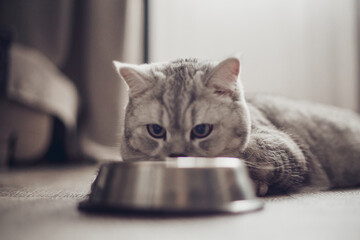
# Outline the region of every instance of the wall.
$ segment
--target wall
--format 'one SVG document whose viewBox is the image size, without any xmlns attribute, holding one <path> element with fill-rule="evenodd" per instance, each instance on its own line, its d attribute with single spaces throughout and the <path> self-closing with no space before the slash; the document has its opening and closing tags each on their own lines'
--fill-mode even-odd
<svg viewBox="0 0 360 240">
<path fill-rule="evenodd" d="M 183 0 L 179 1 L 154 0 L 150 2 L 150 51 L 149 55 L 151 61 L 164 61 L 184 57 L 190 57 L 219 59 L 239 51 L 243 53 L 242 66 L 242 78 L 247 92 L 261 92 L 274 93 L 296 98 L 300 98 L 322 102 L 353 109 L 358 109 L 357 43 L 356 36 L 356 5 L 354 0 L 294 0 L 290 1 L 282 0 L 232 0 Z"/>
</svg>

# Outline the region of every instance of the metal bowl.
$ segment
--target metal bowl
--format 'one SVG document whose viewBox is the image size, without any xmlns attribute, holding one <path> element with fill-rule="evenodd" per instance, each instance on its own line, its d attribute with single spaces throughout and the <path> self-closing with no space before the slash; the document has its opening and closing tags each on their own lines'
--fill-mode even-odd
<svg viewBox="0 0 360 240">
<path fill-rule="evenodd" d="M 134 211 L 173 213 L 208 213 L 223 212 L 238 213 L 256 210 L 263 208 L 263 202 L 256 197 L 252 183 L 248 175 L 246 167 L 240 159 L 234 158 L 206 158 L 182 157 L 180 158 L 168 158 L 164 161 L 145 161 L 109 163 L 101 166 L 99 173 L 92 186 L 88 199 L 80 203 L 80 209 L 87 210 L 101 209 L 108 210 Z"/>
</svg>

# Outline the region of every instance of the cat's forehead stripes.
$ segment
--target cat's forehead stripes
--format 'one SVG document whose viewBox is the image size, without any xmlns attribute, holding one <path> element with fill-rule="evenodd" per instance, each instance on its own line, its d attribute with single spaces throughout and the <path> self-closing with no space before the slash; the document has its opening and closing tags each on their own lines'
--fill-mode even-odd
<svg viewBox="0 0 360 240">
<path fill-rule="evenodd" d="M 178 75 L 187 76 L 193 77 L 197 70 L 198 72 L 199 68 L 199 65 L 197 60 L 195 59 L 180 59 L 172 62 L 163 69 L 164 74 L 168 76 L 174 75 L 174 74 Z"/>
<path fill-rule="evenodd" d="M 199 98 L 199 91 L 201 92 L 204 85 L 203 81 L 207 73 L 213 69 L 212 63 L 204 62 L 199 62 L 195 59 L 187 59 L 183 60 L 179 60 L 165 64 L 156 64 L 149 72 L 148 79 L 153 85 L 151 91 L 145 91 L 134 99 L 134 105 L 136 105 L 138 110 L 142 109 L 146 114 L 133 113 L 129 115 L 135 115 L 140 118 L 138 123 L 142 124 L 148 121 L 162 125 L 168 129 L 180 130 L 188 130 L 193 127 L 195 121 L 196 109 L 192 107 L 192 103 Z M 144 106 L 148 106 L 144 108 L 139 106 Z"/>
<path fill-rule="evenodd" d="M 194 90 L 194 85 L 192 77 L 188 73 L 187 68 L 181 68 L 168 78 L 166 84 L 167 86 L 163 96 L 165 108 L 167 109 L 169 117 L 170 117 L 171 121 L 172 128 L 176 129 L 180 129 L 183 124 L 181 124 L 183 121 L 185 109 L 187 108 L 193 99 L 194 94 L 192 93 Z"/>
<path fill-rule="evenodd" d="M 211 64 L 198 63 L 197 59 L 186 59 L 184 60 L 178 60 L 166 65 L 158 66 L 155 70 L 161 72 L 164 77 L 158 80 L 157 85 L 158 90 L 155 95 L 166 113 L 169 123 L 167 124 L 170 129 L 181 130 L 187 130 L 187 128 L 191 128 L 195 121 L 194 119 L 196 112 L 192 105 L 198 95 L 199 95 L 197 91 L 202 88 L 199 85 L 203 86 L 203 76 L 213 68 Z M 187 112 L 191 113 L 192 122 L 186 121 L 189 116 L 185 116 Z"/>
</svg>

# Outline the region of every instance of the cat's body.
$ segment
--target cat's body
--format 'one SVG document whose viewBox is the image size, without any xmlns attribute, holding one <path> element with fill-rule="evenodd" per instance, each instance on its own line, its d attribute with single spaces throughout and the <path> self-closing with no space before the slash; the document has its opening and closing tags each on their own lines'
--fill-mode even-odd
<svg viewBox="0 0 360 240">
<path fill-rule="evenodd" d="M 260 141 L 258 145 L 248 146 L 247 151 L 252 152 L 259 147 L 270 148 L 266 150 L 258 150 L 258 158 L 277 159 L 273 161 L 289 167 L 288 174 L 284 174 L 284 179 L 280 179 L 279 188 L 288 188 L 296 190 L 297 187 L 310 187 L 321 189 L 355 186 L 360 185 L 360 116 L 354 112 L 325 105 L 271 96 L 260 95 L 248 100 L 248 104 L 252 118 L 252 131 L 250 143 Z M 281 171 L 287 171 L 285 167 L 279 166 L 280 172 L 272 171 L 281 176 Z M 245 151 L 245 158 L 249 158 L 249 153 Z M 286 180 L 287 176 L 292 176 L 292 180 Z M 305 159 L 306 165 L 299 164 Z M 302 177 L 297 177 L 298 172 Z M 278 183 L 273 183 L 274 188 Z"/>
<path fill-rule="evenodd" d="M 169 156 L 203 156 L 207 157 L 226 156 L 243 158 L 247 164 L 252 178 L 256 184 L 259 196 L 271 191 L 286 191 L 299 190 L 309 187 L 319 189 L 327 189 L 331 187 L 346 187 L 360 185 L 360 117 L 352 112 L 331 107 L 270 96 L 258 96 L 246 100 L 239 77 L 240 63 L 235 56 L 219 63 L 211 62 L 200 62 L 196 60 L 185 60 L 161 64 L 143 65 L 139 66 L 115 63 L 118 72 L 128 85 L 130 89 L 129 103 L 126 110 L 124 129 L 121 145 L 121 152 L 124 160 L 144 157 L 163 158 Z"/>
</svg>

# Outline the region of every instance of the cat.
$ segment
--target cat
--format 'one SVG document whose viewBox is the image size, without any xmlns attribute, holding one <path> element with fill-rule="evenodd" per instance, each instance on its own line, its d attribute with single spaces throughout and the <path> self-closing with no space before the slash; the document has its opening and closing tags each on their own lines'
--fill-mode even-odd
<svg viewBox="0 0 360 240">
<path fill-rule="evenodd" d="M 360 116 L 354 112 L 325 105 L 268 95 L 256 95 L 250 98 L 245 96 L 240 77 L 240 57 L 233 56 L 220 61 L 202 61 L 195 59 L 182 59 L 166 63 L 155 63 L 138 65 L 126 64 L 113 61 L 116 71 L 129 87 L 129 101 L 126 108 L 121 144 L 121 153 L 124 160 L 147 158 L 163 159 L 168 156 L 237 157 L 244 160 L 248 168 L 250 176 L 255 184 L 258 197 L 273 193 L 312 190 L 323 190 L 334 188 L 358 186 L 360 182 Z"/>
</svg>

